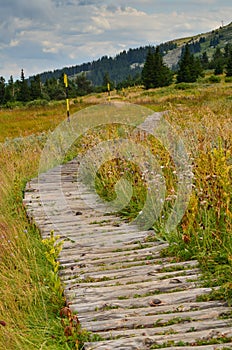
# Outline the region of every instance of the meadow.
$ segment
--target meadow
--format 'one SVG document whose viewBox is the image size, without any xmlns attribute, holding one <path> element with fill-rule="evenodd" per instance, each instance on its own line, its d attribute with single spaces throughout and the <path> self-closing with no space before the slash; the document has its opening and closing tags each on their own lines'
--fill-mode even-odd
<svg viewBox="0 0 232 350">
<path fill-rule="evenodd" d="M 153 227 L 154 235 L 148 239 L 168 240 L 169 248 L 162 252 L 164 256 L 170 255 L 175 257 L 177 261 L 188 259 L 198 259 L 204 275 L 203 283 L 208 286 L 221 286 L 218 290 L 210 295 L 201 297 L 207 299 L 226 299 L 231 305 L 232 301 L 232 144 L 232 81 L 225 82 L 224 77 L 218 82 L 212 82 L 207 76 L 196 83 L 172 85 L 168 87 L 145 91 L 141 88 L 135 87 L 119 92 L 111 92 L 111 101 L 125 101 L 148 107 L 155 111 L 163 111 L 168 110 L 167 119 L 185 143 L 192 163 L 193 179 L 193 188 L 189 204 L 184 216 L 177 228 L 170 233 L 165 232 L 163 220 L 158 220 Z M 22 200 L 26 182 L 37 175 L 40 156 L 46 140 L 52 130 L 66 118 L 65 101 L 41 106 L 30 105 L 11 109 L 0 109 L 0 146 L 1 150 L 0 163 L 0 266 L 0 290 L 1 294 L 0 307 L 0 349 L 77 349 L 77 342 L 71 341 L 65 336 L 59 310 L 64 306 L 65 300 L 58 290 L 54 289 L 50 278 L 53 267 L 46 257 L 46 247 L 41 241 L 39 232 L 33 224 L 28 222 Z M 133 184 L 133 197 L 128 206 L 118 214 L 130 221 L 142 207 L 146 190 L 142 175 L 137 165 L 116 159 L 103 165 L 99 171 L 96 185 L 100 195 L 106 198 L 114 198 L 114 185 L 123 172 Z M 164 174 L 167 185 L 167 192 L 162 217 L 167 216 L 174 201 L 177 190 L 174 165 L 164 148 L 151 136 L 142 141 L 154 154 L 159 155 L 160 164 L 164 167 Z M 91 148 L 108 135 L 118 137 L 118 128 L 114 127 L 109 131 L 93 130 L 90 134 L 84 135 L 73 147 L 67 156 L 67 160 L 79 153 Z M 92 94 L 71 105 L 71 114 L 93 104 L 109 102 L 107 94 Z M 88 336 L 85 332 L 79 338 Z"/>
</svg>

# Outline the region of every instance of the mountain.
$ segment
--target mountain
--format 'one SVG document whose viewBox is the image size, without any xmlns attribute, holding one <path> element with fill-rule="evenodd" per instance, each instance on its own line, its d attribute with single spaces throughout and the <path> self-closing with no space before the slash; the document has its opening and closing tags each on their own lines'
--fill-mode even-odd
<svg viewBox="0 0 232 350">
<path fill-rule="evenodd" d="M 125 50 L 116 55 L 114 58 L 106 56 L 101 57 L 97 60 L 79 65 L 69 67 L 65 67 L 61 69 L 54 70 L 53 72 L 45 72 L 40 74 L 41 81 L 44 82 L 48 79 L 52 78 L 59 79 L 63 73 L 67 74 L 70 79 L 74 78 L 75 76 L 84 72 L 89 80 L 90 80 L 94 86 L 98 86 L 102 85 L 105 73 L 109 73 L 110 79 L 116 84 L 126 79 L 130 76 L 133 78 L 138 74 L 140 74 L 148 52 L 149 48 L 155 49 L 154 47 L 148 46 L 133 49 Z M 171 50 L 177 47 L 171 40 L 170 42 L 166 43 L 160 45 L 160 52 L 164 55 Z M 29 80 L 32 78 L 31 76 Z"/>
<path fill-rule="evenodd" d="M 104 56 L 94 61 L 70 67 L 66 67 L 52 71 L 46 72 L 40 74 L 41 81 L 44 82 L 48 79 L 52 78 L 59 79 L 64 72 L 71 79 L 78 75 L 84 73 L 94 86 L 102 85 L 104 76 L 108 73 L 111 80 L 116 84 L 121 82 L 129 77 L 134 78 L 140 74 L 148 52 L 149 48 L 154 49 L 156 47 L 148 46 L 141 47 L 122 51 L 114 57 Z M 199 34 L 192 37 L 181 38 L 160 44 L 160 51 L 163 56 L 165 63 L 174 70 L 177 68 L 178 62 L 181 56 L 183 47 L 188 43 L 191 51 L 194 55 L 199 56 L 206 52 L 209 59 L 212 57 L 217 47 L 224 49 L 227 43 L 232 43 L 232 21 L 231 23 L 210 32 Z"/>
</svg>

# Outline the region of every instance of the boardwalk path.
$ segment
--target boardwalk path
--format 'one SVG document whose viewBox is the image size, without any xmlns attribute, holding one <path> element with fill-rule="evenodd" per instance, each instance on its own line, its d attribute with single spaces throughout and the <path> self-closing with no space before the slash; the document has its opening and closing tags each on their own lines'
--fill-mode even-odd
<svg viewBox="0 0 232 350">
<path fill-rule="evenodd" d="M 173 349 L 232 349 L 231 309 L 222 301 L 198 302 L 197 297 L 212 290 L 208 288 L 203 288 L 199 281 L 199 271 L 196 261 L 189 261 L 182 263 L 173 263 L 169 259 L 160 257 L 160 252 L 167 244 L 159 242 L 149 242 L 148 238 L 152 231 L 141 232 L 137 227 L 130 226 L 114 216 L 106 216 L 94 211 L 86 205 L 84 199 L 92 196 L 76 183 L 77 161 L 75 160 L 63 166 L 59 166 L 40 176 L 40 192 L 38 188 L 38 179 L 34 179 L 28 183 L 25 195 L 25 203 L 29 217 L 33 219 L 40 229 L 43 238 L 49 237 L 51 229 L 57 234 L 61 234 L 65 242 L 60 258 L 61 267 L 60 276 L 65 286 L 65 294 L 72 310 L 76 311 L 83 327 L 102 336 L 104 341 L 86 344 L 85 349 L 113 350 L 118 349 L 122 350 L 166 348 Z M 60 198 L 57 198 L 57 178 L 61 176 L 62 191 L 68 204 L 66 209 L 58 210 Z M 213 338 L 227 338 L 227 344 L 208 345 Z M 46 217 L 45 211 L 51 213 L 51 208 L 54 208 L 53 218 Z M 44 205 L 40 204 L 41 196 Z"/>
</svg>

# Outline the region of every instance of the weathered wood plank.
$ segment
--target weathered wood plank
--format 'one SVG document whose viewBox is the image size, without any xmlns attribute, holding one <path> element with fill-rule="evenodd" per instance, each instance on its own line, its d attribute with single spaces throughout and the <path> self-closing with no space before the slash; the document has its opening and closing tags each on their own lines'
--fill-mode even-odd
<svg viewBox="0 0 232 350">
<path fill-rule="evenodd" d="M 121 300 L 114 299 L 106 301 L 98 298 L 89 300 L 88 298 L 77 296 L 79 297 L 75 297 L 75 292 L 69 296 L 70 303 L 70 307 L 81 314 L 101 309 L 105 309 L 106 307 L 113 308 L 118 307 L 126 309 L 133 309 L 145 307 L 150 307 L 151 300 L 158 298 L 162 303 L 167 304 L 181 304 L 196 301 L 196 297 L 205 294 L 209 293 L 213 290 L 210 288 L 196 288 L 190 291 L 183 291 L 170 293 L 160 294 L 152 298 L 151 296 L 142 298 L 135 299 Z"/>
<path fill-rule="evenodd" d="M 209 320 L 204 320 L 200 319 L 199 321 L 180 322 L 179 324 L 173 324 L 169 326 L 159 326 L 147 328 L 145 324 L 144 327 L 137 327 L 133 329 L 116 330 L 98 331 L 98 335 L 106 340 L 110 340 L 122 338 L 129 338 L 141 336 L 151 336 L 163 334 L 164 336 L 167 334 L 182 334 L 182 338 L 184 333 L 192 333 L 200 331 L 208 330 L 221 329 L 222 332 L 224 327 L 231 327 L 230 321 L 220 320 L 215 320 L 209 318 Z M 88 324 L 84 325 L 83 323 L 84 328 L 88 328 Z M 179 318 L 176 316 L 176 320 Z M 175 321 L 174 317 L 173 322 Z"/>
<path fill-rule="evenodd" d="M 138 250 L 127 250 L 129 251 L 124 250 L 119 252 L 114 252 L 112 248 L 109 252 L 98 252 L 94 251 L 94 252 L 90 251 L 82 252 L 80 256 L 79 257 L 79 261 L 84 261 L 88 264 L 89 262 L 94 263 L 100 263 L 112 261 L 124 261 L 130 259 L 143 258 L 147 258 L 151 256 L 154 257 L 160 257 L 160 249 L 166 248 L 168 244 L 163 244 L 162 247 L 159 245 Z M 68 264 L 72 264 L 73 260 L 77 258 L 77 256 L 76 252 L 72 254 L 71 255 L 69 251 L 67 258 L 59 258 L 59 260 L 63 265 L 68 266 Z"/>
<path fill-rule="evenodd" d="M 139 284 L 128 285 L 122 289 L 122 285 L 111 286 L 107 287 L 101 287 L 97 288 L 90 285 L 84 287 L 79 284 L 78 291 L 75 295 L 81 299 L 82 295 L 90 301 L 95 299 L 109 301 L 107 300 L 121 299 L 125 298 L 126 299 L 138 299 L 142 296 L 151 295 L 158 295 L 162 293 L 173 292 L 177 290 L 187 290 L 191 289 L 195 286 L 195 282 L 176 283 L 164 282 L 157 281 L 152 283 L 146 282 Z M 72 295 L 73 291 L 67 290 L 67 296 Z"/>
<path fill-rule="evenodd" d="M 174 350 L 194 350 L 221 350 L 219 349 L 227 350 L 232 349 L 232 343 L 230 342 L 228 343 L 220 344 L 204 345 L 198 346 L 194 344 L 193 344 L 189 346 L 183 346 L 185 347 L 179 346 L 177 347 L 173 346 L 170 348 L 169 346 L 169 349 Z M 168 350 L 168 348 L 166 347 L 164 348 L 159 348 L 159 350 Z"/>
<path fill-rule="evenodd" d="M 183 333 L 175 335 L 166 335 L 144 336 L 118 339 L 116 340 L 102 341 L 95 343 L 90 343 L 85 345 L 85 350 L 96 350 L 94 349 L 103 350 L 126 350 L 130 349 L 137 350 L 142 350 L 149 349 L 153 345 L 161 345 L 165 343 L 172 342 L 173 345 L 178 342 L 190 343 L 185 345 L 197 344 L 198 341 L 203 340 L 208 340 L 216 338 L 220 336 L 226 338 L 230 339 L 232 335 L 232 331 L 231 327 L 225 327 L 223 328 L 216 328 L 212 330 L 210 329 L 188 333 Z"/>
<path fill-rule="evenodd" d="M 105 331 L 132 329 L 134 330 L 138 328 L 152 328 L 151 332 L 156 332 L 156 325 L 166 325 L 167 322 L 172 322 L 173 320 L 174 325 L 176 320 L 180 323 L 190 323 L 190 321 L 209 320 L 217 319 L 221 315 L 227 310 L 227 307 L 218 307 L 210 309 L 184 312 L 177 314 L 176 313 L 152 315 L 150 316 L 137 316 L 116 318 L 111 320 L 109 325 L 109 320 L 97 321 L 91 321 L 87 322 L 82 320 L 82 325 L 86 328 L 93 332 L 98 332 Z M 229 323 L 227 320 L 227 325 Z"/>
<path fill-rule="evenodd" d="M 103 320 L 107 320 L 112 319 L 132 317 L 145 316 L 160 315 L 162 318 L 162 314 L 175 313 L 176 317 L 181 316 L 182 312 L 188 312 L 204 310 L 205 312 L 212 308 L 223 307 L 227 307 L 227 303 L 222 301 L 210 301 L 208 302 L 192 302 L 180 304 L 160 304 L 155 307 L 149 307 L 131 309 L 127 308 L 110 309 L 87 312 L 83 315 L 79 315 L 79 319 L 82 320 L 82 319 L 86 322 L 93 321 L 97 322 L 98 320 L 102 321 Z M 230 318 L 228 322 L 231 322 Z"/>
<path fill-rule="evenodd" d="M 178 277 L 177 278 L 181 277 L 180 273 L 181 272 L 175 271 L 168 274 L 166 273 L 161 273 L 156 276 L 143 276 L 139 275 L 134 277 L 132 276 L 128 276 L 121 278 L 117 278 L 111 279 L 106 276 L 101 279 L 95 278 L 90 275 L 86 274 L 82 275 L 74 275 L 67 279 L 63 278 L 63 283 L 66 284 L 66 289 L 72 289 L 73 286 L 82 286 L 82 284 L 88 286 L 90 282 L 93 287 L 98 286 L 111 286 L 116 285 L 119 283 L 122 285 L 126 285 L 139 283 L 144 282 L 150 282 L 151 284 L 155 281 L 165 279 L 169 277 L 172 278 Z M 184 271 L 184 275 L 182 277 L 191 278 L 195 279 L 195 276 L 199 276 L 199 269 L 189 270 Z"/>
<path fill-rule="evenodd" d="M 100 278 L 107 277 L 113 279 L 127 277 L 132 275 L 135 276 L 158 276 L 160 273 L 160 271 L 170 268 L 173 269 L 176 267 L 180 268 L 183 267 L 183 273 L 185 268 L 197 266 L 197 262 L 189 262 L 183 265 L 179 264 L 178 265 L 174 264 L 161 264 L 153 265 L 147 264 L 141 265 L 137 264 L 136 266 L 113 269 L 108 269 L 103 266 L 98 267 L 84 266 L 79 270 L 80 274 L 87 274 L 92 276 L 90 277 Z M 74 272 L 69 269 L 60 271 L 62 276 L 68 276 Z"/>
</svg>

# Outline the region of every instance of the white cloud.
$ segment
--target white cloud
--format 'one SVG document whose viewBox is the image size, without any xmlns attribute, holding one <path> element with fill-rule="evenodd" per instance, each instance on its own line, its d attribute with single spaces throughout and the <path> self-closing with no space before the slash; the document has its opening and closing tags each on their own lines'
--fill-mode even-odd
<svg viewBox="0 0 232 350">
<path fill-rule="evenodd" d="M 109 21 L 104 17 L 103 16 L 99 17 L 98 16 L 94 16 L 90 19 L 92 19 L 96 27 L 96 29 L 100 29 L 107 30 L 111 28 Z"/>
<path fill-rule="evenodd" d="M 54 54 L 58 53 L 62 50 L 64 49 L 64 45 L 61 43 L 55 43 L 48 41 L 43 41 L 42 44 L 43 46 L 42 51 L 45 53 L 50 53 Z"/>
<path fill-rule="evenodd" d="M 18 40 L 11 40 L 9 44 L 10 47 L 14 47 L 19 45 L 20 41 Z"/>
<path fill-rule="evenodd" d="M 0 74 L 7 78 L 16 71 L 18 66 L 18 76 L 22 67 L 28 75 L 35 74 L 44 70 L 49 70 L 82 63 L 98 58 L 104 55 L 114 55 L 123 49 L 158 43 L 211 30 L 220 26 L 222 19 L 225 24 L 231 21 L 231 13 L 232 7 L 231 0 L 207 0 L 203 2 L 199 0 L 138 0 L 117 1 L 115 4 L 112 0 L 29 0 L 0 0 L 0 58 L 1 62 Z"/>
</svg>

